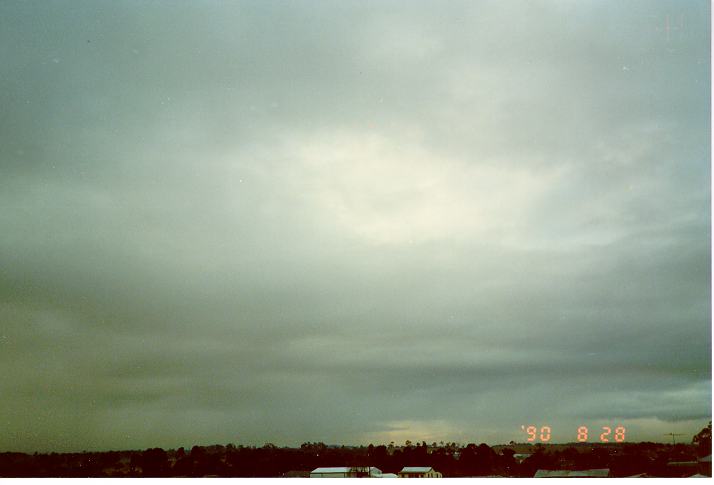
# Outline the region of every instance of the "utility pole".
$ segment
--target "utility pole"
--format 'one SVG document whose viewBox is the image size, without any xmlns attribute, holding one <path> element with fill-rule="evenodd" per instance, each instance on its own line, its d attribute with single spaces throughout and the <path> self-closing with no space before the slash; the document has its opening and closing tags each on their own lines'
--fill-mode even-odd
<svg viewBox="0 0 714 485">
<path fill-rule="evenodd" d="M 685 434 L 679 433 L 665 433 L 666 436 L 671 436 L 672 438 L 672 442 L 674 446 L 675 444 L 675 436 L 681 436 Z"/>
</svg>

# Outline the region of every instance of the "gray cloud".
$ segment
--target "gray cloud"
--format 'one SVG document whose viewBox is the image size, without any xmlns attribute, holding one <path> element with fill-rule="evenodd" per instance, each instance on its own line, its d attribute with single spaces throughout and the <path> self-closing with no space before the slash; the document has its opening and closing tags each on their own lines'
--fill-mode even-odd
<svg viewBox="0 0 714 485">
<path fill-rule="evenodd" d="M 627 424 L 630 439 L 661 440 L 665 431 L 695 433 L 709 420 L 711 407 L 709 9 L 707 2 L 520 2 L 501 2 L 372 2 L 215 2 L 169 6 L 161 2 L 4 2 L 0 7 L 0 327 L 2 449 L 35 451 L 186 446 L 222 442 L 297 444 L 317 440 L 345 443 L 412 439 L 502 442 L 521 439 L 520 424 L 550 423 L 556 440 L 570 440 L 577 425 Z"/>
</svg>

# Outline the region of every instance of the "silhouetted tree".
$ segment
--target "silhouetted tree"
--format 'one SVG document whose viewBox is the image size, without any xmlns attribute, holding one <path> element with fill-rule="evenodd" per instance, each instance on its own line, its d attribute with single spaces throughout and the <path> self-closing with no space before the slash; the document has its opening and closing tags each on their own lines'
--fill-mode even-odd
<svg viewBox="0 0 714 485">
<path fill-rule="evenodd" d="M 544 452 L 542 448 L 537 447 L 536 451 L 530 456 L 524 460 L 519 469 L 520 476 L 527 477 L 533 477 L 535 473 L 538 469 L 556 469 L 557 467 L 553 456 Z"/>
<path fill-rule="evenodd" d="M 692 442 L 696 447 L 697 451 L 697 455 L 701 457 L 711 454 L 712 448 L 711 442 L 712 434 L 712 422 L 710 421 L 708 425 L 704 428 L 696 435 L 693 438 Z"/>
<path fill-rule="evenodd" d="M 179 477 L 188 477 L 193 475 L 193 460 L 188 456 L 185 455 L 177 459 L 173 466 L 172 471 L 172 476 Z"/>
<path fill-rule="evenodd" d="M 142 475 L 146 477 L 162 477 L 168 475 L 168 457 L 166 452 L 160 448 L 152 448 L 144 451 L 139 460 L 140 465 L 142 469 Z"/>
</svg>

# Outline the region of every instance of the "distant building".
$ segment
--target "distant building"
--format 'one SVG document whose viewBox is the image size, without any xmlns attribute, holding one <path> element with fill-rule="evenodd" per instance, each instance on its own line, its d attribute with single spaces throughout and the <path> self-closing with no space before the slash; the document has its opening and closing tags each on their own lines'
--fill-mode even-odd
<svg viewBox="0 0 714 485">
<path fill-rule="evenodd" d="M 321 467 L 315 469 L 310 472 L 310 478 L 339 478 L 352 477 L 351 473 L 352 467 Z"/>
<path fill-rule="evenodd" d="M 442 478 L 442 473 L 435 470 L 431 467 L 404 467 L 398 474 L 400 478 Z"/>
<path fill-rule="evenodd" d="M 572 470 L 542 470 L 540 469 L 535 473 L 534 478 L 577 478 L 581 477 L 586 478 L 607 478 L 611 476 L 609 469 L 605 468 L 605 469 Z"/>
<path fill-rule="evenodd" d="M 378 478 L 383 476 L 381 470 L 375 467 L 319 467 L 309 473 L 310 478 L 356 478 L 365 477 Z"/>
<path fill-rule="evenodd" d="M 532 455 L 531 453 L 517 453 L 513 455 L 514 460 L 518 463 L 521 463 L 526 459 Z"/>
<path fill-rule="evenodd" d="M 666 463 L 666 470 L 665 472 L 667 477 L 687 477 L 699 473 L 700 467 L 700 463 L 697 461 L 674 461 Z"/>
</svg>

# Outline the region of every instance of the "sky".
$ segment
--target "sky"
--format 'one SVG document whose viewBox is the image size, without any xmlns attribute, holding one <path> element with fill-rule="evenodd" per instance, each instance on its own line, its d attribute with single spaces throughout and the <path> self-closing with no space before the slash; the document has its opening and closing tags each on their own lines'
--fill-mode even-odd
<svg viewBox="0 0 714 485">
<path fill-rule="evenodd" d="M 0 7 L 0 451 L 58 451 L 163 448 L 221 443 L 296 445 L 309 441 L 342 444 L 450 441 L 495 444 L 526 440 L 521 425 L 550 426 L 553 442 L 575 441 L 578 426 L 589 426 L 593 438 L 603 426 L 626 426 L 628 441 L 668 441 L 670 431 L 686 442 L 711 419 L 710 7 L 707 1 L 614 0 L 334 1 L 5 0 Z"/>
</svg>

